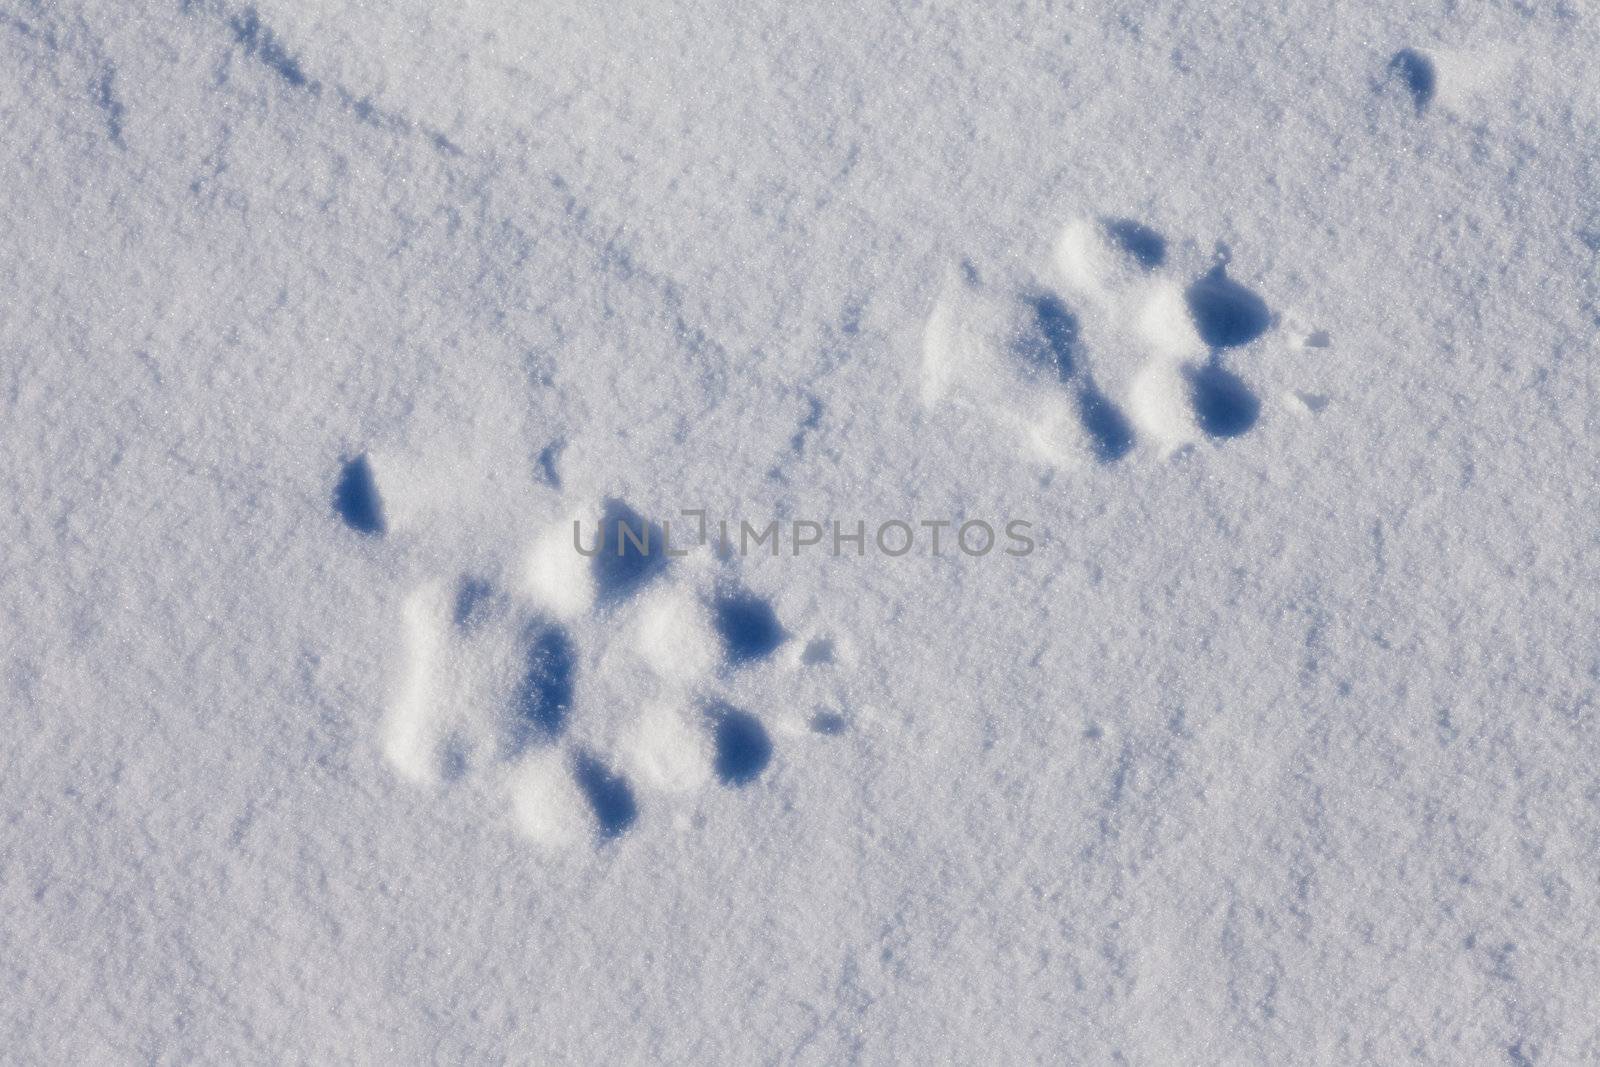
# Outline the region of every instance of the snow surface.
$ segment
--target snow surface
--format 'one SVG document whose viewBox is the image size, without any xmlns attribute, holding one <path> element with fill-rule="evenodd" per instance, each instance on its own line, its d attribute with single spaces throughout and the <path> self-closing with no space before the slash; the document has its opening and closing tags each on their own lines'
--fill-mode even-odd
<svg viewBox="0 0 1600 1067">
<path fill-rule="evenodd" d="M 0 0 L 0 695 L 0 1039 L 11 1062 L 1600 1063 L 1600 549 L 1594 494 L 1600 466 L 1600 10 L 1585 0 L 1476 3 L 591 4 Z M 581 558 L 567 541 L 573 519 L 677 520 L 683 507 L 735 522 L 1031 521 L 1034 553 L 913 550 Z"/>
</svg>

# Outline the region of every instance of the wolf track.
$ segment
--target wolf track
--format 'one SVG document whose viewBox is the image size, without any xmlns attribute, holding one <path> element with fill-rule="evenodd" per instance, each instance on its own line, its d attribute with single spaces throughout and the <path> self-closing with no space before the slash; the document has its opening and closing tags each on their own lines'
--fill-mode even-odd
<svg viewBox="0 0 1600 1067">
<path fill-rule="evenodd" d="M 1143 446 L 1165 457 L 1205 439 L 1237 437 L 1255 426 L 1262 403 L 1255 392 L 1226 366 L 1226 351 L 1253 343 L 1277 322 L 1261 297 L 1228 276 L 1225 251 L 1186 284 L 1168 263 L 1167 241 L 1152 229 L 1130 220 L 1079 219 L 1065 226 L 1040 281 L 1009 287 L 986 285 L 969 263 L 950 277 L 935 303 L 924 329 L 921 369 L 921 399 L 926 409 L 961 408 L 1003 428 L 1034 458 L 1052 466 L 1069 466 L 1085 458 L 1114 463 Z M 1311 347 L 1327 341 L 1319 330 L 1300 343 Z"/>
</svg>

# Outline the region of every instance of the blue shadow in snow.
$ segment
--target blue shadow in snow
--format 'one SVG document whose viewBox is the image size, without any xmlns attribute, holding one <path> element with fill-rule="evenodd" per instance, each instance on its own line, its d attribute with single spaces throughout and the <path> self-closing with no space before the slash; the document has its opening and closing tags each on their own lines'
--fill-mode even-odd
<svg viewBox="0 0 1600 1067">
<path fill-rule="evenodd" d="M 736 592 L 715 601 L 712 605 L 713 624 L 723 642 L 730 664 L 739 665 L 766 657 L 777 649 L 787 636 L 770 604 L 750 593 Z"/>
<path fill-rule="evenodd" d="M 1411 96 L 1417 111 L 1422 112 L 1432 100 L 1436 89 L 1436 75 L 1434 65 L 1428 57 L 1414 49 L 1404 49 L 1394 55 L 1389 64 L 1389 70 L 1399 78 Z"/>
<path fill-rule="evenodd" d="M 334 491 L 333 504 L 336 512 L 349 527 L 365 535 L 380 536 L 386 532 L 386 526 L 381 501 L 371 465 L 364 453 L 344 463 Z"/>
<path fill-rule="evenodd" d="M 1031 362 L 1053 372 L 1061 383 L 1069 382 L 1075 373 L 1074 349 L 1077 343 L 1079 328 L 1078 320 L 1059 298 L 1046 294 L 1032 299 L 1031 303 L 1039 333 L 1046 342 L 1042 350 L 1023 353 Z"/>
<path fill-rule="evenodd" d="M 255 58 L 291 86 L 298 89 L 307 89 L 315 93 L 320 90 L 320 86 L 308 78 L 295 57 L 289 54 L 270 28 L 264 25 L 254 7 L 248 7 L 229 21 L 236 41 L 248 56 Z"/>
<path fill-rule="evenodd" d="M 817 733 L 829 736 L 836 736 L 843 733 L 847 727 L 847 721 L 843 715 L 836 712 L 825 710 L 818 710 L 811 718 L 810 723 L 811 729 Z"/>
<path fill-rule="evenodd" d="M 1131 425 L 1120 409 L 1092 384 L 1086 384 L 1078 396 L 1079 417 L 1092 442 L 1092 449 L 1097 460 L 1106 463 L 1114 462 L 1127 454 L 1134 447 L 1135 437 Z"/>
<path fill-rule="evenodd" d="M 1142 268 L 1147 271 L 1156 269 L 1164 264 L 1166 256 L 1166 239 L 1160 234 L 1151 228 L 1131 219 L 1114 218 L 1104 220 L 1105 231 L 1112 243 L 1129 256 Z"/>
<path fill-rule="evenodd" d="M 465 629 L 472 629 L 482 622 L 494 599 L 492 585 L 483 579 L 471 577 L 465 577 L 458 583 L 452 615 L 455 625 Z"/>
<path fill-rule="evenodd" d="M 620 500 L 611 499 L 606 502 L 600 523 L 599 550 L 591 559 L 599 602 L 604 605 L 624 601 L 662 572 L 668 563 L 665 534 L 661 526 L 644 518 Z"/>
<path fill-rule="evenodd" d="M 1100 462 L 1112 462 L 1127 454 L 1135 444 L 1132 427 L 1116 406 L 1098 388 L 1087 373 L 1077 374 L 1075 349 L 1078 342 L 1079 326 L 1077 319 L 1059 298 L 1049 294 L 1032 298 L 1031 303 L 1039 334 L 1045 342 L 1042 351 L 1022 354 L 1037 365 L 1053 373 L 1062 384 L 1069 384 L 1076 378 L 1078 389 L 1078 413 L 1082 426 L 1091 439 L 1094 455 Z"/>
<path fill-rule="evenodd" d="M 534 741 L 550 742 L 564 733 L 572 705 L 575 685 L 576 653 L 572 640 L 562 627 L 552 627 L 537 634 L 528 645 L 525 668 L 513 701 L 517 725 L 517 748 Z"/>
<path fill-rule="evenodd" d="M 1259 417 L 1260 401 L 1239 377 L 1223 367 L 1214 353 L 1209 362 L 1188 372 L 1191 398 L 1197 421 L 1203 431 L 1214 437 L 1232 437 L 1241 435 L 1251 429 Z"/>
<path fill-rule="evenodd" d="M 637 821 L 638 808 L 632 789 L 622 777 L 611 772 L 603 763 L 587 752 L 578 752 L 574 759 L 574 776 L 579 789 L 583 792 L 595 815 L 600 835 L 603 839 L 616 838 L 628 830 Z"/>
<path fill-rule="evenodd" d="M 1247 344 L 1263 334 L 1271 324 L 1271 314 L 1265 302 L 1251 290 L 1227 277 L 1224 264 L 1219 263 L 1213 269 L 1190 285 L 1185 294 L 1188 307 L 1202 340 L 1214 350 Z"/>
<path fill-rule="evenodd" d="M 773 747 L 769 735 L 758 719 L 747 712 L 719 702 L 708 709 L 715 752 L 714 767 L 719 780 L 727 786 L 741 787 L 756 779 L 770 763 Z"/>
</svg>

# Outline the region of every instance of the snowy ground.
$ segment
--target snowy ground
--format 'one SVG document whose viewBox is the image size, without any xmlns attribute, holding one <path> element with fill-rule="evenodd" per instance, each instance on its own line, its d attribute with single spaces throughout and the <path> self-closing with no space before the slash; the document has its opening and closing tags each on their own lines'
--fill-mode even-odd
<svg viewBox="0 0 1600 1067">
<path fill-rule="evenodd" d="M 0 0 L 0 876 L 0 1040 L 14 1062 L 922 1062 L 1569 1064 L 1600 1061 L 1600 537 L 1594 493 L 1600 468 L 1600 13 L 1592 3 L 1277 4 L 599 4 Z M 572 519 L 676 520 L 685 507 L 736 523 L 1031 522 L 1034 552 L 931 552 L 925 527 L 906 556 L 814 550 L 586 560 L 570 546 Z"/>
</svg>

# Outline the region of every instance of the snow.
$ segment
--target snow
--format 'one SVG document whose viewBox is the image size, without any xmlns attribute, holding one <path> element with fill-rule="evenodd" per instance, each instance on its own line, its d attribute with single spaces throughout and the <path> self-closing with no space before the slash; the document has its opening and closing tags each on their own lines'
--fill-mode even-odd
<svg viewBox="0 0 1600 1067">
<path fill-rule="evenodd" d="M 16 1062 L 1301 1062 L 1582 1063 L 1600 1059 L 1600 789 L 1597 784 L 1600 245 L 1600 18 L 1585 2 L 1384 5 L 1094 4 L 586 4 L 0 1 L 0 699 L 0 1040 Z M 689 510 L 736 534 L 678 557 L 577 553 L 606 519 L 693 529 Z M 993 552 L 963 551 L 956 530 L 980 518 L 998 531 Z M 738 550 L 738 530 L 778 522 L 777 549 Z M 912 551 L 880 551 L 876 530 L 906 522 Z M 1032 523 L 1034 551 L 1004 552 L 1014 520 Z"/>
</svg>

